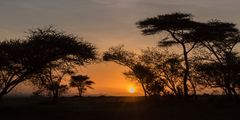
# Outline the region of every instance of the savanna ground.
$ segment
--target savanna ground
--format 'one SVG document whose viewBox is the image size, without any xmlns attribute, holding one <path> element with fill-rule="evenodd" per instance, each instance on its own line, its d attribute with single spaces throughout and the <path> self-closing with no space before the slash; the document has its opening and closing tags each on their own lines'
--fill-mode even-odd
<svg viewBox="0 0 240 120">
<path fill-rule="evenodd" d="M 50 98 L 32 97 L 25 98 L 23 97 L 17 97 L 7 98 L 3 99 L 0 103 L 0 120 L 13 120 L 11 119 L 20 120 L 104 120 L 108 119 L 115 120 L 228 120 L 239 119 L 239 115 L 240 101 L 235 99 L 229 99 L 223 96 L 197 96 L 197 98 L 193 98 L 186 100 L 181 98 L 169 97 L 163 97 L 156 99 L 140 97 L 83 97 L 85 98 L 73 97 L 61 98 L 56 102 L 52 102 Z"/>
</svg>

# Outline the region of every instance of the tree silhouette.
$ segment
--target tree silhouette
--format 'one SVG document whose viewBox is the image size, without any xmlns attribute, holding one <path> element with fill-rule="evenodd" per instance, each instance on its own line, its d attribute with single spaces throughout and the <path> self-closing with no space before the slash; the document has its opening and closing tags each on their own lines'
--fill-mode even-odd
<svg viewBox="0 0 240 120">
<path fill-rule="evenodd" d="M 74 72 L 73 70 L 74 66 L 70 64 L 68 64 L 68 61 L 63 61 L 59 60 L 48 64 L 44 70 L 33 76 L 31 81 L 34 86 L 38 87 L 38 90 L 34 93 L 42 91 L 38 94 L 43 94 L 45 93 L 50 96 L 53 96 L 53 99 L 56 100 L 61 94 L 66 92 L 68 89 L 67 85 L 62 85 L 62 82 L 65 78 L 65 76 L 73 74 Z"/>
<path fill-rule="evenodd" d="M 78 75 L 76 76 L 71 76 L 70 85 L 70 87 L 76 87 L 78 91 L 80 97 L 82 97 L 82 94 L 88 89 L 86 88 L 94 89 L 90 86 L 93 86 L 91 85 L 95 83 L 94 82 L 88 79 L 90 78 L 87 76 L 82 75 Z"/>
<path fill-rule="evenodd" d="M 48 62 L 42 70 L 37 77 L 40 77 L 42 83 L 36 85 L 44 85 L 44 87 L 48 90 L 52 91 L 52 94 L 54 99 L 58 98 L 59 94 L 59 90 L 61 90 L 61 82 L 65 75 L 70 75 L 74 73 L 74 66 L 84 65 L 84 64 L 96 59 L 96 57 L 95 48 L 90 44 L 89 43 L 78 40 L 78 38 L 72 35 L 67 35 L 51 27 L 44 29 L 38 29 L 34 31 L 31 31 L 32 35 L 29 39 L 33 39 L 35 43 L 33 44 L 42 44 L 45 46 L 39 46 L 40 48 L 38 49 L 46 49 L 41 52 L 41 54 L 46 51 L 45 56 L 43 55 L 42 57 L 46 57 L 46 59 L 51 58 L 48 55 L 54 54 L 52 55 L 60 58 L 53 60 L 55 61 Z"/>
<path fill-rule="evenodd" d="M 105 52 L 104 51 L 103 60 L 108 61 L 112 61 L 116 63 L 127 67 L 132 71 L 136 71 L 134 67 L 136 66 L 138 61 L 137 62 L 136 54 L 132 52 L 130 52 L 126 50 L 125 51 L 122 44 L 121 46 L 113 47 L 109 48 L 109 50 Z M 147 91 L 145 87 L 143 78 L 142 77 L 138 77 L 138 75 L 136 75 L 138 81 L 141 85 L 144 92 L 144 95 L 147 96 Z"/>
<path fill-rule="evenodd" d="M 192 49 L 196 46 L 196 42 L 185 39 L 185 36 L 195 29 L 195 28 L 199 26 L 200 23 L 193 21 L 192 20 L 192 16 L 191 14 L 179 13 L 172 13 L 174 14 L 170 14 L 160 15 L 156 17 L 148 18 L 142 21 L 137 22 L 137 27 L 142 30 L 143 35 L 152 35 L 160 33 L 168 33 L 168 36 L 160 41 L 159 42 L 159 46 L 163 46 L 163 47 L 176 45 L 180 45 L 182 48 L 182 50 L 185 68 L 183 76 L 184 95 L 186 96 L 188 95 L 188 91 L 187 82 L 189 78 L 189 69 L 190 71 L 189 59 L 188 55 Z"/>
<path fill-rule="evenodd" d="M 5 95 L 9 93 L 13 88 L 23 81 L 27 79 L 28 79 L 29 74 L 31 74 L 33 73 L 33 69 L 31 69 L 23 65 L 25 61 L 24 62 L 25 51 L 25 47 L 27 43 L 25 41 L 15 40 L 12 40 L 8 41 L 4 41 L 0 42 L 0 85 L 0 99 Z"/>
<path fill-rule="evenodd" d="M 156 48 L 148 48 L 144 50 L 142 50 L 142 54 L 139 55 L 139 59 L 144 66 L 148 66 L 148 68 L 152 70 L 156 77 L 156 80 L 161 82 L 162 86 L 164 87 L 163 93 L 165 94 L 163 95 L 175 95 L 182 96 L 183 94 L 184 89 L 183 89 L 182 73 L 184 72 L 184 68 L 182 64 L 182 60 L 180 56 L 176 54 L 168 52 L 167 50 L 164 50 Z M 195 79 L 194 81 L 190 79 L 189 80 L 188 84 L 189 90 L 189 92 L 192 92 L 192 94 L 195 94 L 195 85 L 192 85 L 195 83 Z M 190 70 L 191 76 L 188 78 L 192 78 L 192 70 Z"/>
<path fill-rule="evenodd" d="M 164 88 L 163 81 L 159 80 L 156 75 L 154 71 L 152 71 L 152 69 L 147 66 L 143 65 L 139 63 L 135 65 L 130 71 L 126 72 L 124 72 L 124 76 L 125 75 L 129 78 L 134 80 L 137 79 L 140 81 L 141 81 L 141 85 L 145 93 L 145 97 L 147 95 L 152 96 L 156 96 L 161 94 L 161 92 L 164 92 Z"/>
<path fill-rule="evenodd" d="M 227 60 L 227 64 L 224 64 L 224 65 L 218 62 L 211 62 L 202 64 L 198 66 L 198 71 L 204 79 L 209 86 L 214 87 L 218 87 L 222 88 L 224 92 L 228 95 L 237 95 L 240 93 L 239 90 L 240 66 L 240 57 L 235 54 L 231 54 L 233 55 L 226 55 L 229 57 L 225 59 Z"/>
<path fill-rule="evenodd" d="M 234 50 L 235 46 L 240 42 L 240 36 L 239 31 L 236 27 L 236 25 L 232 23 L 222 22 L 218 20 L 214 20 L 207 23 L 203 24 L 196 29 L 196 30 L 191 32 L 187 37 L 198 42 L 212 54 L 212 58 L 208 61 L 205 61 L 205 62 L 201 68 L 201 70 L 206 70 L 204 73 L 210 77 L 213 75 L 217 78 L 216 76 L 221 76 L 221 78 L 213 80 L 215 85 L 212 84 L 212 86 L 218 86 L 222 87 L 226 94 L 230 95 L 235 94 L 233 95 L 237 95 L 236 88 L 236 82 L 237 84 L 236 76 L 240 73 L 237 73 L 236 65 L 237 67 L 238 65 L 238 59 L 237 55 Z M 203 68 L 208 68 L 208 71 L 207 69 Z"/>
<path fill-rule="evenodd" d="M 0 90 L 0 99 L 4 95 L 8 93 L 15 87 L 19 84 L 44 70 L 44 69 L 48 68 L 49 63 L 60 60 L 68 61 L 69 63 L 73 63 L 77 65 L 83 65 L 92 61 L 96 59 L 96 54 L 95 47 L 89 43 L 83 41 L 72 35 L 68 35 L 62 32 L 58 31 L 51 26 L 43 29 L 38 28 L 34 30 L 30 30 L 27 37 L 23 40 L 11 41 L 7 41 L 1 42 L 0 47 L 1 61 L 0 66 L 1 64 L 1 72 L 2 72 L 0 81 L 1 85 Z"/>
<path fill-rule="evenodd" d="M 150 95 L 148 96 L 157 95 L 170 95 L 168 94 L 182 95 L 183 93 L 183 85 L 181 79 L 184 69 L 179 58 L 179 55 L 173 54 L 171 54 L 166 51 L 161 51 L 158 49 L 153 48 L 153 49 L 147 48 L 149 49 L 143 50 L 142 49 L 142 53 L 138 55 L 133 53 L 126 50 L 124 50 L 123 46 L 113 47 L 109 49 L 110 50 L 104 53 L 103 59 L 107 61 L 113 61 L 121 65 L 126 66 L 130 69 L 129 71 L 125 72 L 124 71 L 124 75 L 131 79 L 136 80 L 140 83 L 143 90 L 145 94 L 145 96 Z"/>
</svg>

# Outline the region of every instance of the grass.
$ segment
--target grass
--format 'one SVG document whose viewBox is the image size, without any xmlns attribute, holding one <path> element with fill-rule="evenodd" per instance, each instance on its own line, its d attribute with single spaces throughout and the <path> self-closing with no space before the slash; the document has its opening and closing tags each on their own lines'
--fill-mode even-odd
<svg viewBox="0 0 240 120">
<path fill-rule="evenodd" d="M 108 119 L 115 120 L 152 120 L 156 119 L 161 120 L 228 120 L 237 119 L 239 116 L 240 101 L 236 100 L 231 100 L 221 96 L 198 96 L 198 99 L 192 99 L 186 100 L 173 97 L 163 97 L 156 99 L 147 98 L 141 97 L 87 97 L 83 98 L 75 97 L 61 98 L 56 102 L 52 102 L 51 99 L 38 97 L 38 98 L 33 97 L 27 98 L 20 97 L 12 98 L 7 98 L 3 99 L 0 103 L 0 120 L 9 120 L 13 119 L 24 120 L 78 120 L 104 120 Z"/>
</svg>

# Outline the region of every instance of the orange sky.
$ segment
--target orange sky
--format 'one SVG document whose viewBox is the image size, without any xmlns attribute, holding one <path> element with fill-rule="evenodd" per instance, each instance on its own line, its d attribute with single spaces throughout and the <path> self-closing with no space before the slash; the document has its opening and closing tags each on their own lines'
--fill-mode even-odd
<svg viewBox="0 0 240 120">
<path fill-rule="evenodd" d="M 89 96 L 95 95 L 99 96 L 103 95 L 108 96 L 142 96 L 143 92 L 141 88 L 137 82 L 133 80 L 131 80 L 127 78 L 122 74 L 123 72 L 129 70 L 125 67 L 124 67 L 112 62 L 104 62 L 102 63 L 95 64 L 93 65 L 89 65 L 85 67 L 81 67 L 78 74 L 87 75 L 89 76 L 91 80 L 95 82 L 93 86 L 94 89 L 88 89 L 86 93 L 83 95 L 91 95 Z M 25 86 L 30 86 L 26 83 L 17 87 L 12 93 L 13 94 L 28 94 L 28 95 L 32 93 L 32 87 L 27 87 Z M 72 88 L 67 94 L 72 95 L 77 95 L 77 93 L 76 89 Z M 134 93 L 130 93 L 130 91 L 129 91 L 131 87 L 137 88 L 136 89 Z M 67 78 L 66 80 L 63 84 L 68 83 Z"/>
<path fill-rule="evenodd" d="M 85 74 L 89 75 L 92 80 L 95 81 L 96 85 L 94 85 L 94 90 L 91 90 L 87 93 L 91 94 L 108 95 L 121 95 L 119 96 L 126 95 L 142 95 L 142 89 L 138 87 L 135 94 L 130 94 L 129 91 L 130 86 L 138 86 L 137 82 L 133 80 L 131 80 L 127 78 L 122 74 L 123 72 L 129 70 L 125 67 L 124 67 L 112 62 L 105 62 L 103 63 L 96 64 L 94 65 L 90 65 L 85 68 L 82 68 L 82 70 L 80 70 L 80 74 Z"/>
<path fill-rule="evenodd" d="M 98 49 L 101 52 L 108 49 L 109 47 L 124 44 L 127 49 L 138 51 L 147 47 L 155 46 L 160 37 L 158 36 L 142 36 L 140 32 L 136 27 L 135 23 L 140 20 L 160 14 L 175 12 L 183 12 L 192 13 L 195 17 L 196 20 L 203 21 L 207 21 L 211 19 L 220 19 L 224 21 L 234 22 L 240 25 L 240 18 L 239 14 L 240 8 L 240 0 L 50 0 L 6 0 L 4 1 L 0 1 L 0 40 L 3 40 L 11 38 L 20 38 L 27 35 L 23 32 L 33 28 L 46 26 L 51 24 L 56 26 L 58 29 L 77 35 L 94 44 Z M 134 83 L 124 77 L 122 73 L 125 69 L 125 68 L 113 63 L 100 63 L 102 64 L 91 65 L 81 69 L 82 74 L 87 74 L 96 83 L 93 87 L 96 89 L 87 92 L 87 94 L 109 95 L 131 95 L 127 90 L 129 85 Z M 19 93 L 28 93 L 29 91 L 20 86 L 16 89 L 21 89 Z M 137 93 L 134 95 L 142 95 L 141 89 L 137 87 Z"/>
</svg>

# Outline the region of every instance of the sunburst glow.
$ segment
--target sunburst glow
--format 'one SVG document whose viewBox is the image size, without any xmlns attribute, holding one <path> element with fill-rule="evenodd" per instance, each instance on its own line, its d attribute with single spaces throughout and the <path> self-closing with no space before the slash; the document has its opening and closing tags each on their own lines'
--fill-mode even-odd
<svg viewBox="0 0 240 120">
<path fill-rule="evenodd" d="M 129 93 L 135 93 L 136 88 L 133 86 L 132 85 L 129 89 Z"/>
</svg>

